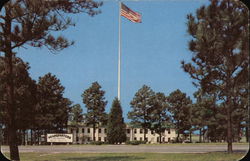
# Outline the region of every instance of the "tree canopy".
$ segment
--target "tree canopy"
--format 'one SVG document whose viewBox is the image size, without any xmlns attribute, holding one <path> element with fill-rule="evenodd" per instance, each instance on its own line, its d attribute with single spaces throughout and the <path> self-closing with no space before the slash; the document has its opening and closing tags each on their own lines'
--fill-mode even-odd
<svg viewBox="0 0 250 161">
<path fill-rule="evenodd" d="M 122 116 L 122 108 L 118 99 L 119 98 L 115 98 L 112 104 L 112 105 L 109 116 L 108 120 L 107 129 L 107 139 L 110 144 L 119 144 L 126 141 L 126 126 L 124 122 L 124 120 Z"/>
<path fill-rule="evenodd" d="M 12 75 L 13 69 L 12 60 L 17 50 L 22 47 L 25 48 L 28 46 L 42 48 L 40 47 L 45 47 L 52 52 L 56 52 L 64 49 L 73 44 L 73 41 L 71 41 L 59 34 L 55 34 L 55 32 L 66 30 L 69 26 L 74 26 L 74 24 L 69 16 L 70 14 L 85 13 L 92 16 L 101 12 L 95 9 L 99 8 L 102 4 L 102 2 L 97 2 L 90 0 L 65 0 L 61 1 L 53 0 L 13 0 L 4 5 L 2 15 L 0 15 L 0 52 L 3 52 L 5 57 L 4 62 L 6 66 L 6 74 L 8 78 L 6 83 L 7 105 L 7 115 L 10 116 L 8 121 L 9 127 L 8 131 L 10 139 L 10 160 L 20 160 L 17 143 L 16 127 L 16 110 L 14 92 L 14 79 Z"/>
<path fill-rule="evenodd" d="M 177 131 L 177 143 L 179 140 L 180 134 L 184 134 L 185 130 L 189 130 L 191 127 L 190 122 L 189 124 L 190 112 L 190 104 L 192 104 L 192 102 L 190 98 L 186 96 L 187 95 L 178 89 L 169 94 L 167 100 L 169 104 L 169 110 L 171 114 L 171 117 L 172 121 L 174 124 Z"/>
<path fill-rule="evenodd" d="M 246 85 L 249 79 L 248 72 L 249 74 L 249 47 L 248 34 L 249 30 L 248 23 L 248 10 L 240 1 L 222 0 L 210 0 L 210 5 L 201 7 L 196 11 L 196 15 L 188 14 L 187 17 L 187 22 L 188 32 L 192 38 L 189 42 L 189 48 L 193 55 L 191 63 L 182 62 L 182 66 L 185 72 L 187 72 L 193 79 L 196 86 L 201 87 L 203 91 L 209 94 L 216 92 L 219 94 L 217 100 L 224 101 L 223 105 L 226 110 L 227 132 L 228 152 L 232 153 L 232 123 L 233 125 L 232 115 L 233 111 L 237 109 L 236 103 L 242 93 L 247 91 Z"/>
<path fill-rule="evenodd" d="M 16 57 L 13 60 L 13 77 L 15 86 L 14 87 L 14 93 L 16 109 L 16 113 L 15 120 L 17 120 L 16 128 L 19 129 L 25 129 L 29 128 L 33 126 L 33 122 L 35 115 L 35 109 L 37 101 L 37 91 L 36 82 L 30 78 L 28 71 L 30 67 L 28 63 L 23 62 L 20 58 Z M 7 99 L 6 84 L 7 80 L 6 72 L 4 64 L 4 57 L 0 57 L 0 103 L 1 109 L 0 107 L 1 112 L 0 121 L 5 127 L 9 127 L 8 122 L 10 116 L 8 115 L 8 111 L 6 99 Z"/>
<path fill-rule="evenodd" d="M 68 114 L 70 110 L 70 106 L 71 104 L 70 100 L 66 98 L 63 96 L 64 90 L 65 88 L 61 85 L 60 81 L 56 76 L 51 74 L 50 72 L 42 77 L 39 77 L 38 86 L 38 92 L 39 102 L 37 106 L 37 112 L 38 116 L 36 118 L 36 122 L 38 129 L 40 129 L 44 130 L 48 132 L 62 132 L 67 127 L 68 119 Z"/>
<path fill-rule="evenodd" d="M 150 120 L 151 126 L 150 124 L 150 129 L 154 131 L 158 134 L 159 134 L 159 141 L 161 144 L 162 140 L 162 134 L 166 129 L 170 128 L 170 118 L 168 113 L 168 108 L 167 97 L 162 93 L 159 92 L 155 94 L 153 98 L 153 102 L 154 106 L 153 107 L 150 111 Z"/>
<path fill-rule="evenodd" d="M 150 109 L 151 111 L 154 104 L 153 103 L 153 98 L 155 94 L 155 93 L 149 86 L 143 85 L 136 93 L 133 99 L 130 103 L 132 110 L 132 111 L 128 113 L 128 118 L 132 120 L 132 124 L 139 124 L 144 130 L 144 141 L 146 137 L 146 132 L 145 134 L 146 129 L 150 127 Z"/>
<path fill-rule="evenodd" d="M 98 82 L 93 82 L 95 83 L 92 83 L 91 87 L 90 87 L 84 91 L 82 95 L 83 101 L 83 102 L 86 106 L 87 110 L 86 118 L 86 122 L 88 125 L 92 125 L 92 126 L 94 130 L 93 135 L 93 139 L 95 142 L 95 130 L 97 126 L 101 123 L 107 122 L 106 121 L 107 117 L 106 119 L 105 109 L 107 102 L 106 100 L 105 102 L 105 96 L 104 98 L 105 91 L 100 89 L 102 88 L 101 87 Z"/>
<path fill-rule="evenodd" d="M 77 127 L 80 123 L 84 121 L 83 118 L 84 120 L 83 115 L 83 111 L 80 105 L 81 104 L 77 104 L 73 105 L 70 109 L 69 118 L 70 125 L 73 126 Z"/>
</svg>

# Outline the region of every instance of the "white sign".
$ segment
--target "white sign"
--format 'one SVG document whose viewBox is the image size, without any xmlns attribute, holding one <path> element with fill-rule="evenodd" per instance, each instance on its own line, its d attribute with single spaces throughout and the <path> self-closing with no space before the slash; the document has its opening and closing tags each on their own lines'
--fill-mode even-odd
<svg viewBox="0 0 250 161">
<path fill-rule="evenodd" d="M 59 134 L 47 134 L 47 142 L 73 142 L 73 134 L 63 134 L 57 133 Z"/>
</svg>

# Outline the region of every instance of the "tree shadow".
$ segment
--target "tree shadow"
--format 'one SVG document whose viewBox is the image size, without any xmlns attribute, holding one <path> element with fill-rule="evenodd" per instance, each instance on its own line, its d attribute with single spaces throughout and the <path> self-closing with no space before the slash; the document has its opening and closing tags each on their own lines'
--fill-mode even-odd
<svg viewBox="0 0 250 161">
<path fill-rule="evenodd" d="M 247 153 L 249 151 L 247 150 L 233 150 L 233 153 Z M 218 150 L 216 151 L 213 152 L 220 152 L 228 153 L 227 150 Z M 208 152 L 211 153 L 212 153 L 212 152 Z"/>
<path fill-rule="evenodd" d="M 137 160 L 141 160 L 145 159 L 144 157 L 130 156 L 95 156 L 97 157 L 93 156 L 93 157 L 88 156 L 84 157 L 84 156 L 82 157 L 72 157 L 66 158 L 63 160 L 70 161 L 128 161 Z"/>
</svg>

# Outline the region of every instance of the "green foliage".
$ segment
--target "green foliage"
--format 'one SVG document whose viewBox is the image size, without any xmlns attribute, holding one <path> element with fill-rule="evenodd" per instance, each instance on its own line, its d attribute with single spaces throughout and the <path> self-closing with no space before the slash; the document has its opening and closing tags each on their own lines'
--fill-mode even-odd
<svg viewBox="0 0 250 161">
<path fill-rule="evenodd" d="M 122 116 L 122 109 L 119 100 L 116 98 L 115 98 L 112 104 L 111 110 L 109 115 L 107 129 L 107 139 L 110 144 L 116 144 L 121 143 L 126 141 L 126 126 L 124 122 L 124 120 Z"/>
<path fill-rule="evenodd" d="M 91 141 L 90 144 L 93 145 L 101 145 L 105 143 L 101 141 L 100 141 Z"/>
<path fill-rule="evenodd" d="M 228 152 L 232 152 L 232 133 L 233 125 L 242 121 L 233 117 L 237 115 L 235 112 L 242 104 L 242 97 L 247 91 L 246 85 L 249 80 L 249 48 L 248 31 L 249 33 L 248 18 L 249 14 L 247 8 L 237 1 L 225 0 L 211 0 L 211 4 L 207 7 L 203 6 L 198 9 L 195 17 L 191 14 L 187 15 L 188 23 L 187 21 L 188 32 L 191 36 L 191 40 L 189 42 L 189 48 L 192 53 L 192 62 L 188 63 L 182 62 L 182 66 L 185 72 L 187 72 L 194 80 L 194 84 L 208 94 L 212 94 L 216 93 L 217 101 L 221 102 L 224 109 L 219 112 L 222 117 L 225 116 L 224 120 L 226 121 L 227 129 Z"/>
<path fill-rule="evenodd" d="M 102 5 L 102 2 L 98 2 L 82 0 L 65 0 L 61 1 L 53 0 L 50 1 L 46 0 L 16 0 L 14 1 L 9 1 L 3 8 L 3 13 L 0 17 L 1 26 L 0 31 L 0 52 L 5 53 L 6 75 L 8 80 L 6 85 L 7 91 L 7 102 L 6 100 L 7 108 L 6 113 L 9 117 L 8 121 L 9 127 L 10 146 L 11 160 L 20 160 L 19 158 L 18 149 L 16 141 L 17 136 L 16 133 L 17 120 L 15 120 L 17 108 L 15 105 L 14 87 L 13 68 L 12 62 L 16 53 L 13 51 L 20 48 L 28 46 L 41 48 L 42 47 L 46 47 L 49 51 L 54 52 L 60 51 L 68 47 L 74 43 L 60 34 L 53 34 L 57 31 L 61 31 L 65 30 L 69 27 L 75 25 L 69 17 L 70 14 L 82 13 L 86 13 L 92 17 L 100 12 L 95 10 Z M 66 99 L 65 102 L 69 102 Z"/>
<path fill-rule="evenodd" d="M 182 62 L 184 71 L 189 73 L 192 78 L 199 81 L 194 83 L 198 86 L 201 86 L 205 92 L 212 92 L 219 89 L 221 97 L 225 95 L 225 91 L 229 86 L 233 87 L 238 86 L 247 81 L 248 61 L 249 60 L 248 53 L 248 37 L 247 39 L 248 28 L 247 9 L 238 2 L 225 0 L 212 0 L 210 6 L 206 7 L 203 6 L 197 10 L 196 17 L 191 14 L 187 15 L 188 23 L 188 32 L 192 37 L 189 43 L 189 48 L 193 53 L 192 63 L 188 63 Z M 230 78 L 233 78 L 232 82 L 223 81 Z"/>
<path fill-rule="evenodd" d="M 134 141 L 126 141 L 126 144 L 131 145 L 137 145 L 142 144 L 146 144 L 146 141 L 140 141 L 136 140 Z"/>
<path fill-rule="evenodd" d="M 47 47 L 51 51 L 59 51 L 73 44 L 74 43 L 69 41 L 61 35 L 56 36 L 51 33 L 65 30 L 71 26 L 75 26 L 70 17 L 69 18 L 70 13 L 76 14 L 77 13 L 86 13 L 91 16 L 93 16 L 101 12 L 95 9 L 99 8 L 102 4 L 102 2 L 87 1 L 79 0 L 78 1 L 72 0 L 57 1 L 33 0 L 22 0 L 20 1 L 11 1 L 4 6 L 4 10 L 6 14 L 2 17 L 0 17 L 0 21 L 7 25 L 5 29 L 0 29 L 0 36 L 0 51 L 5 51 L 6 45 L 2 40 L 6 40 L 11 35 L 12 49 L 27 45 L 34 47 Z M 13 30 L 9 32 L 8 28 L 10 24 L 6 24 L 10 22 Z"/>
<path fill-rule="evenodd" d="M 79 123 L 81 123 L 83 120 L 83 113 L 82 113 L 83 111 L 80 105 L 81 104 L 76 104 L 71 107 L 69 117 L 70 125 L 73 126 L 77 127 Z"/>
<path fill-rule="evenodd" d="M 27 129 L 32 127 L 35 116 L 35 106 L 37 102 L 36 93 L 36 82 L 30 78 L 28 71 L 30 67 L 28 63 L 23 62 L 21 58 L 15 57 L 12 62 L 13 64 L 13 71 L 14 91 L 15 102 L 14 102 L 16 109 L 16 113 L 15 120 L 17 121 L 16 128 L 19 129 Z M 5 126 L 8 126 L 8 119 L 9 119 L 6 99 L 7 99 L 7 90 L 6 86 L 7 82 L 7 78 L 5 66 L 4 59 L 3 57 L 0 57 L 0 107 L 1 105 L 0 112 L 0 123 Z"/>
<path fill-rule="evenodd" d="M 167 113 L 168 109 L 167 99 L 164 93 L 160 93 L 156 93 L 153 98 L 153 106 L 151 110 L 150 108 L 150 122 L 151 124 L 150 129 L 154 131 L 160 135 L 160 144 L 161 142 L 161 134 L 167 129 L 167 125 L 170 124 L 170 118 Z"/>
<path fill-rule="evenodd" d="M 86 122 L 88 125 L 92 125 L 92 126 L 94 129 L 93 137 L 95 142 L 95 129 L 98 124 L 99 126 L 99 123 L 103 123 L 106 122 L 106 117 L 107 115 L 105 113 L 105 107 L 107 103 L 107 101 L 105 101 L 105 96 L 104 98 L 105 91 L 101 90 L 101 86 L 97 83 L 99 82 L 94 82 L 89 88 L 85 90 L 83 94 L 82 93 L 83 102 L 86 106 L 87 110 L 86 118 Z"/>
<path fill-rule="evenodd" d="M 140 125 L 145 131 L 145 129 L 150 127 L 150 109 L 151 111 L 154 105 L 153 100 L 155 94 L 153 90 L 149 87 L 145 85 L 143 85 L 143 87 L 137 91 L 133 99 L 130 103 L 132 110 L 132 111 L 128 113 L 128 118 L 132 120 L 131 124 L 136 124 Z M 144 135 L 144 141 L 145 139 L 145 133 Z"/>
<path fill-rule="evenodd" d="M 47 131 L 47 130 L 51 132 L 59 132 L 63 130 L 67 125 L 68 119 L 68 115 L 70 108 L 71 103 L 68 99 L 63 97 L 64 90 L 65 88 L 61 85 L 60 80 L 56 78 L 56 76 L 51 74 L 50 72 L 42 77 L 39 77 L 38 88 L 38 92 L 39 102 L 37 107 L 38 112 L 37 110 L 38 115 L 36 118 L 36 122 L 38 129 L 43 129 Z"/>
<path fill-rule="evenodd" d="M 199 129 L 203 129 L 203 133 L 205 132 L 208 134 L 206 134 L 212 142 L 221 140 L 225 140 L 226 132 L 225 111 L 226 111 L 224 107 L 220 105 L 216 104 L 216 95 L 210 95 L 203 93 L 201 89 L 195 93 L 194 96 L 197 99 L 196 104 L 193 105 L 191 111 L 192 109 L 192 120 L 193 126 L 196 126 L 198 130 Z"/>
<path fill-rule="evenodd" d="M 177 90 L 171 93 L 170 94 L 167 99 L 169 104 L 169 112 L 171 113 L 172 121 L 174 124 L 177 131 L 177 141 L 179 141 L 179 135 L 184 133 L 185 130 L 189 130 L 191 127 L 189 120 L 190 116 L 190 106 L 192 103 L 191 99 L 188 97 L 187 97 L 185 93 L 182 93 L 178 88 Z"/>
</svg>

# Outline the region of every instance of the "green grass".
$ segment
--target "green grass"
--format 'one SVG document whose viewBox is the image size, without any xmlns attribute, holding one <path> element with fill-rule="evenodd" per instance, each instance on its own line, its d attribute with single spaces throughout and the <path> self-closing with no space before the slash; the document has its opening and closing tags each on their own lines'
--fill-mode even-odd
<svg viewBox="0 0 250 161">
<path fill-rule="evenodd" d="M 184 146 L 197 145 L 201 145 L 205 146 L 204 145 L 208 146 L 219 145 L 227 145 L 227 142 L 222 142 L 224 143 L 217 142 L 219 143 L 168 143 L 170 144 L 166 143 L 158 144 L 159 143 L 155 144 L 140 144 L 140 145 L 155 146 L 153 145 L 158 146 L 177 146 L 175 145 L 179 146 L 177 145 Z M 249 143 L 245 143 L 247 142 L 243 143 L 233 143 L 233 145 L 249 145 Z"/>
<path fill-rule="evenodd" d="M 20 155 L 21 161 L 235 161 L 240 159 L 246 154 L 240 153 L 236 153 L 230 154 L 219 152 L 215 152 L 211 153 L 185 153 L 187 154 L 173 153 L 131 153 L 127 154 L 123 153 L 62 153 L 58 154 L 50 153 L 52 154 L 46 153 L 48 154 L 42 153 L 21 153 Z M 9 154 L 5 154 L 5 156 L 9 157 Z"/>
</svg>

